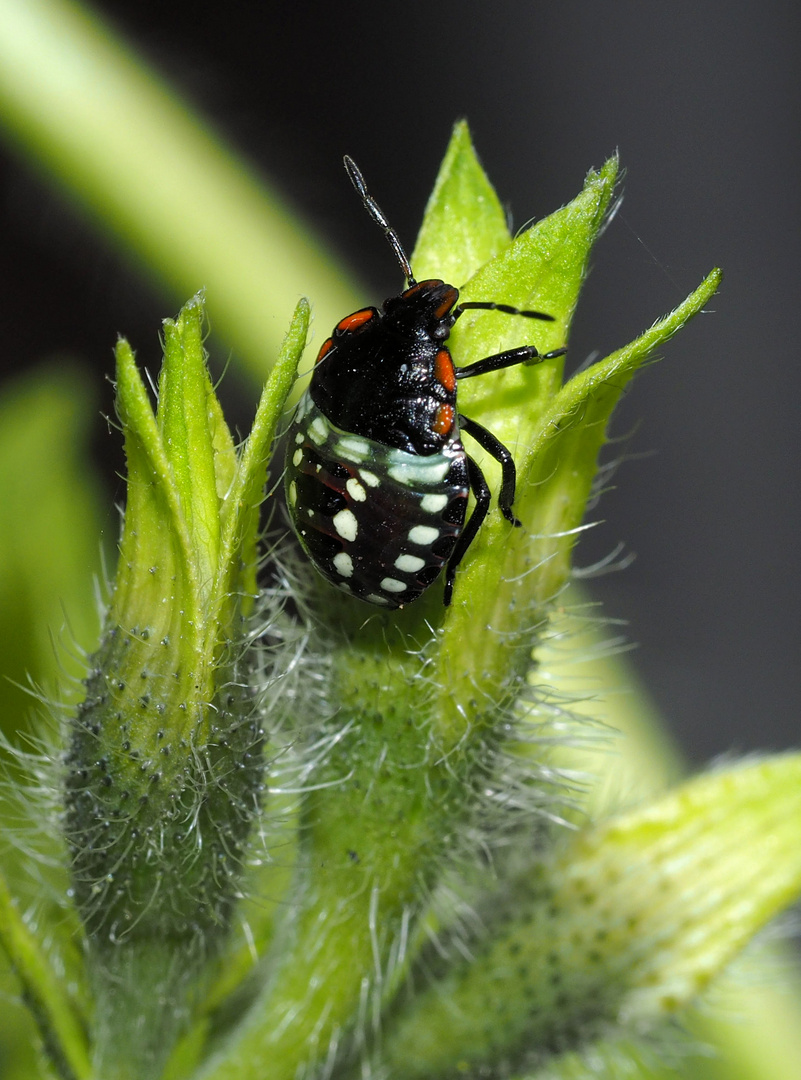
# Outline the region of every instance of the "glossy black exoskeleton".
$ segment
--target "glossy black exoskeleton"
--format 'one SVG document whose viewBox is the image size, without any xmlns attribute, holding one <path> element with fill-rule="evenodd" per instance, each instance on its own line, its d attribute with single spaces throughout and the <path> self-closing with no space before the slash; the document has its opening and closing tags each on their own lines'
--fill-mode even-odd
<svg viewBox="0 0 801 1080">
<path fill-rule="evenodd" d="M 368 212 L 383 229 L 409 285 L 381 306 L 362 308 L 341 320 L 319 351 L 310 385 L 300 402 L 289 434 L 286 476 L 287 499 L 292 522 L 301 543 L 319 572 L 335 585 L 368 602 L 395 609 L 413 601 L 445 571 L 444 604 L 451 601 L 456 570 L 489 510 L 490 492 L 480 468 L 462 447 L 461 434 L 466 432 L 502 465 L 499 509 L 512 525 L 520 525 L 513 512 L 516 472 L 510 451 L 488 430 L 457 411 L 457 382 L 525 362 L 538 362 L 563 354 L 563 348 L 542 355 L 531 345 L 495 354 L 457 369 L 446 343 L 455 321 L 468 309 L 492 310 L 551 322 L 553 316 L 489 301 L 459 302 L 459 289 L 438 279 L 416 282 L 400 240 L 369 193 L 355 163 L 346 156 L 345 167 Z M 471 490 L 477 502 L 468 519 L 467 498 Z"/>
</svg>

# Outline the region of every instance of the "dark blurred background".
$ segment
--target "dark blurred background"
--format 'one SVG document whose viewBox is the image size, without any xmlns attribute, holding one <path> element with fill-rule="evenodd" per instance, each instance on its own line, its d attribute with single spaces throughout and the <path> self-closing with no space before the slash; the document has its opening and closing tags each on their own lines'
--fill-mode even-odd
<svg viewBox="0 0 801 1080">
<path fill-rule="evenodd" d="M 454 119 L 467 116 L 481 159 L 518 224 L 553 210 L 577 194 L 586 171 L 619 147 L 625 171 L 623 209 L 599 244 L 570 342 L 571 365 L 624 344 L 683 298 L 716 263 L 727 275 L 713 306 L 667 347 L 665 361 L 638 379 L 616 419 L 615 433 L 630 436 L 616 450 L 626 457 L 594 516 L 605 519 L 581 544 L 577 562 L 590 565 L 623 542 L 638 557 L 626 570 L 598 579 L 592 587 L 610 616 L 626 619 L 639 648 L 632 658 L 666 718 L 696 762 L 722 751 L 799 745 L 799 439 L 799 95 L 798 8 L 785 0 L 648 3 L 524 2 L 277 4 L 105 0 L 95 6 L 262 172 L 270 177 L 365 283 L 364 302 L 376 302 L 401 286 L 391 256 L 355 198 L 339 162 L 344 151 L 357 158 L 376 196 L 410 248 Z M 54 357 L 71 357 L 106 376 L 117 332 L 154 357 L 159 322 L 186 298 L 159 293 L 31 171 L 1 149 L 0 333 L 5 377 Z M 98 413 L 96 445 L 111 497 L 121 497 L 119 450 Z M 228 410 L 249 412 L 230 397 L 241 386 L 234 377 L 222 388 Z M 111 411 L 111 390 L 104 386 L 100 408 Z"/>
</svg>

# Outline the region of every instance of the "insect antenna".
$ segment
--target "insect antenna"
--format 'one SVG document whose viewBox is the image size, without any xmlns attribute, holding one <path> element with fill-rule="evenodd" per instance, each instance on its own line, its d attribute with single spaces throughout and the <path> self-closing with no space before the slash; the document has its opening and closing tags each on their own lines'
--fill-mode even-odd
<svg viewBox="0 0 801 1080">
<path fill-rule="evenodd" d="M 382 229 L 393 250 L 400 267 L 406 278 L 410 287 L 416 284 L 408 258 L 396 231 L 391 227 L 382 211 L 372 196 L 368 193 L 365 181 L 356 163 L 346 154 L 343 159 L 348 176 L 371 217 Z"/>
</svg>

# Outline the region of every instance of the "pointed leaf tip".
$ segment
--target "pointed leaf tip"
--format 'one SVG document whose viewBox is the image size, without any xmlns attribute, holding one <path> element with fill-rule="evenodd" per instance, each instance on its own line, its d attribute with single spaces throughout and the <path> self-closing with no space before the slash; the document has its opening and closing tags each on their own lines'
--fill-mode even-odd
<svg viewBox="0 0 801 1080">
<path fill-rule="evenodd" d="M 440 278 L 459 287 L 471 277 L 478 268 L 506 247 L 510 241 L 505 211 L 476 154 L 467 123 L 461 120 L 455 126 L 426 209 L 412 257 L 412 266 L 419 281 L 427 277 Z"/>
</svg>

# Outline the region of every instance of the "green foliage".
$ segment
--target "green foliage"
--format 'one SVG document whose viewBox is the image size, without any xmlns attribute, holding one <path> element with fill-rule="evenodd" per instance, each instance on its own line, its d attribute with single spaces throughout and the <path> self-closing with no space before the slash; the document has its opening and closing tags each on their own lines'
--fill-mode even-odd
<svg viewBox="0 0 801 1080">
<path fill-rule="evenodd" d="M 557 1052 L 588 1044 L 603 1035 L 637 1034 L 680 1012 L 702 992 L 757 927 L 796 897 L 801 889 L 801 863 L 793 857 L 801 811 L 801 754 L 718 771 L 691 781 L 650 804 L 562 838 L 549 857 L 505 882 L 503 890 L 484 899 L 485 927 L 474 941 L 469 962 L 457 954 L 423 992 L 409 998 L 404 1011 L 387 1026 L 383 1055 L 393 1077 L 456 1076 L 499 1068 L 515 1075 Z M 428 971 L 438 964 L 428 957 Z"/>
<path fill-rule="evenodd" d="M 801 890 L 799 758 L 791 755 L 717 770 L 663 792 L 663 744 L 644 725 L 645 705 L 618 707 L 608 719 L 627 730 L 619 764 L 590 738 L 598 731 L 559 668 L 557 642 L 580 656 L 588 633 L 568 610 L 570 559 L 613 408 L 635 372 L 710 299 L 721 277 L 715 270 L 683 304 L 632 343 L 564 383 L 561 357 L 465 382 L 459 405 L 512 447 L 518 467 L 517 530 L 493 510 L 458 574 L 452 607 L 442 608 L 440 585 L 406 610 L 387 614 L 338 594 L 289 553 L 272 551 L 270 587 L 256 590 L 258 519 L 269 449 L 305 338 L 309 311 L 302 302 L 282 350 L 274 328 L 302 290 L 311 292 L 323 328 L 359 302 L 276 203 L 98 23 L 62 0 L 10 2 L 0 49 L 0 116 L 11 133 L 155 273 L 184 294 L 206 283 L 214 322 L 256 370 L 280 354 L 246 444 L 237 451 L 206 371 L 199 296 L 164 326 L 165 357 L 155 412 L 126 341 L 117 347 L 118 410 L 128 461 L 128 492 L 118 568 L 99 650 L 92 657 L 83 703 L 70 714 L 63 768 L 24 753 L 11 773 L 55 801 L 55 815 L 26 795 L 3 810 L 8 837 L 0 886 L 0 942 L 37 1025 L 51 1066 L 64 1078 L 248 1078 L 517 1076 L 546 1077 L 704 1075 L 698 1044 L 708 1039 L 744 1080 L 779 1076 L 794 1052 L 794 1010 L 779 1029 L 780 1009 L 751 994 L 763 1031 L 782 1031 L 788 1044 L 754 1031 L 748 1043 L 697 1007 L 747 941 Z M 617 162 L 590 173 L 577 199 L 514 239 L 461 123 L 454 131 L 413 256 L 414 271 L 463 284 L 463 299 L 496 299 L 553 313 L 555 322 L 538 327 L 488 311 L 462 317 L 451 339 L 458 364 L 535 340 L 542 353 L 565 344 L 590 252 L 613 195 Z M 57 598 L 86 596 L 85 573 L 98 528 L 70 431 L 81 429 L 67 394 L 44 386 L 4 404 L 0 434 L 0 534 L 7 660 L 50 675 L 46 627 L 60 624 Z M 589 654 L 603 682 L 616 680 L 594 641 Z M 81 643 L 90 604 L 74 599 Z M 637 807 L 620 805 L 634 778 L 639 782 Z M 608 779 L 581 791 L 588 768 Z M 32 902 L 31 879 L 51 884 Z M 682 1062 L 659 1050 L 681 1045 Z M 482 462 L 495 491 L 494 463 Z"/>
</svg>

